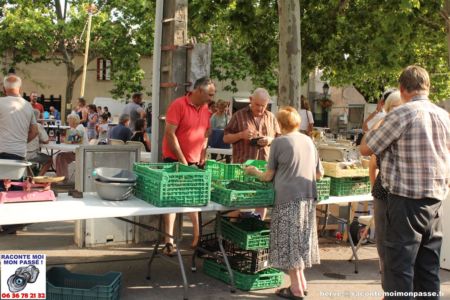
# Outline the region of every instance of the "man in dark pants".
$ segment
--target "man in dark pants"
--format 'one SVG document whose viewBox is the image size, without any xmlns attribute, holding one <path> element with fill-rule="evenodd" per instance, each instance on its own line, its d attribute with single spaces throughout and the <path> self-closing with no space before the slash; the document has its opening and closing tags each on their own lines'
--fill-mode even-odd
<svg viewBox="0 0 450 300">
<path fill-rule="evenodd" d="M 35 118 L 31 104 L 21 97 L 21 87 L 22 81 L 17 75 L 9 74 L 3 79 L 3 90 L 6 97 L 0 97 L 0 159 L 17 160 L 24 160 L 27 152 L 27 143 L 35 138 L 38 134 L 37 122 Z M 19 224 L 15 225 L 2 226 L 3 232 L 13 233 L 24 226 Z M 0 180 L 0 191 L 4 190 L 3 180 Z M 1 177 L 2 170 L 0 168 L 0 179 L 10 179 Z M 15 189 L 12 186 L 11 190 Z"/>
<path fill-rule="evenodd" d="M 382 161 L 380 170 L 383 186 L 389 191 L 386 220 L 385 265 L 385 299 L 413 299 L 414 293 L 417 299 L 439 299 L 440 285 L 439 270 L 442 239 L 442 210 L 441 203 L 445 198 L 448 191 L 450 172 L 450 120 L 447 112 L 431 103 L 428 98 L 430 83 L 429 76 L 426 70 L 417 66 L 409 66 L 402 73 L 399 79 L 401 97 L 404 104 L 388 114 L 382 126 L 378 129 L 370 132 L 363 138 L 360 148 L 362 155 L 379 154 Z"/>
<path fill-rule="evenodd" d="M 168 108 L 166 115 L 166 125 L 162 148 L 163 156 L 165 162 L 173 162 L 177 161 L 186 165 L 196 165 L 201 167 L 205 164 L 206 151 L 208 140 L 211 114 L 208 109 L 207 103 L 212 100 L 216 92 L 215 85 L 211 79 L 204 77 L 199 79 L 195 82 L 193 91 L 182 97 L 175 99 Z M 199 239 L 199 222 L 198 213 L 188 213 L 193 225 L 193 239 L 191 247 L 195 247 Z M 167 234 L 173 235 L 174 225 L 176 214 L 166 214 L 164 217 L 164 226 Z M 175 251 L 173 245 L 173 239 L 166 236 L 165 241 L 166 245 L 164 249 L 164 254 L 171 255 Z"/>
</svg>

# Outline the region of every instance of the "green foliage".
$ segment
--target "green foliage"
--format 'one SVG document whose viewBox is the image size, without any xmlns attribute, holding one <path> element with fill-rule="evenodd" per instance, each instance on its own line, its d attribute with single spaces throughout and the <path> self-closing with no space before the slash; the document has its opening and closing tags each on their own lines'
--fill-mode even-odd
<svg viewBox="0 0 450 300">
<path fill-rule="evenodd" d="M 445 23 L 440 13 L 443 9 L 443 1 L 411 0 L 392 1 L 382 0 L 301 0 L 302 78 L 304 83 L 309 73 L 318 67 L 324 71 L 324 79 L 336 86 L 352 84 L 370 101 L 376 100 L 385 87 L 397 85 L 398 75 L 405 66 L 412 64 L 420 64 L 430 72 L 432 81 L 432 100 L 438 100 L 450 97 L 450 84 L 447 54 Z M 278 68 L 278 14 L 277 0 L 189 0 L 189 34 L 199 41 L 212 41 L 212 77 L 228 82 L 226 89 L 237 92 L 237 81 L 251 77 L 254 86 L 264 86 L 273 93 L 277 92 Z M 68 83 L 73 85 L 80 73 L 80 66 L 74 64 L 74 56 L 83 54 L 85 37 L 81 35 L 87 19 L 84 0 L 0 0 L 0 51 L 13 51 L 13 64 L 20 62 L 30 63 L 45 60 L 66 65 L 69 74 Z M 99 12 L 93 17 L 90 59 L 97 57 L 109 58 L 113 61 L 112 76 L 115 86 L 112 92 L 119 98 L 135 90 L 144 90 L 141 84 L 144 74 L 138 63 L 142 55 L 151 55 L 152 48 L 155 7 L 155 1 L 141 0 L 95 0 Z M 64 13 L 65 3 L 69 9 Z"/>
<path fill-rule="evenodd" d="M 84 50 L 86 38 L 86 25 L 88 16 L 85 1 L 71 0 L 41 0 L 35 1 L 27 0 L 3 1 L 2 6 L 0 24 L 0 52 L 9 51 L 13 54 L 13 61 L 9 64 L 14 65 L 21 62 L 30 63 L 44 61 L 52 61 L 56 64 L 62 64 L 66 65 L 68 76 L 68 86 L 73 87 L 82 70 L 82 66 L 76 64 L 74 58 L 79 55 L 84 55 Z M 91 41 L 90 46 L 89 61 L 98 58 L 106 58 L 112 60 L 112 78 L 115 87 L 112 92 L 115 97 L 122 97 L 138 90 L 143 90 L 141 83 L 145 72 L 139 67 L 139 61 L 142 55 L 150 56 L 152 50 L 155 7 L 154 1 L 138 0 L 99 0 L 91 2 L 99 8 L 92 18 Z M 69 87 L 66 93 L 67 100 L 71 101 L 72 91 Z M 4 73 L 10 66 L 5 66 Z"/>
<path fill-rule="evenodd" d="M 189 0 L 189 34 L 196 37 L 198 41 L 212 41 L 212 57 L 211 76 L 220 80 L 229 80 L 229 84 L 224 89 L 237 92 L 236 81 L 251 77 L 255 86 L 263 86 L 272 92 L 277 92 L 277 76 L 276 71 L 278 64 L 278 21 L 276 1 L 270 0 L 233 1 L 219 0 L 213 1 Z"/>
<path fill-rule="evenodd" d="M 394 1 L 378 0 L 301 0 L 302 80 L 306 83 L 309 73 L 318 67 L 324 71 L 323 79 L 328 80 L 334 87 L 352 84 L 370 101 L 375 101 L 386 87 L 397 86 L 397 78 L 403 68 L 411 64 L 420 64 L 430 72 L 432 83 L 432 99 L 437 100 L 450 97 L 449 73 L 447 58 L 445 23 L 440 15 L 443 1 L 409 0 Z M 266 86 L 272 93 L 277 91 L 278 43 L 277 0 L 215 0 L 211 1 L 189 0 L 190 25 L 190 34 L 201 40 L 212 40 L 213 54 L 212 76 L 220 80 L 229 80 L 231 90 L 236 91 L 235 81 L 249 76 L 255 85 Z M 346 60 L 344 54 L 348 55 Z"/>
</svg>

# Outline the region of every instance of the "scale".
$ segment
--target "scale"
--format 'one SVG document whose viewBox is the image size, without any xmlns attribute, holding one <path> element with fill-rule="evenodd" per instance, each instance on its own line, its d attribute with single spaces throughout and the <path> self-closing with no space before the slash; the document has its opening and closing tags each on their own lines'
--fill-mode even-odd
<svg viewBox="0 0 450 300">
<path fill-rule="evenodd" d="M 49 201 L 56 201 L 56 194 L 51 189 L 51 183 L 59 182 L 64 180 L 64 177 L 50 177 L 46 176 L 32 177 L 28 177 L 24 182 L 14 182 L 11 180 L 18 180 L 22 178 L 25 170 L 31 166 L 31 163 L 23 161 L 0 159 L 0 177 L 3 181 L 3 184 L 6 191 L 0 192 L 0 203 L 13 203 L 26 202 Z M 22 190 L 10 190 L 13 186 L 22 188 Z"/>
</svg>

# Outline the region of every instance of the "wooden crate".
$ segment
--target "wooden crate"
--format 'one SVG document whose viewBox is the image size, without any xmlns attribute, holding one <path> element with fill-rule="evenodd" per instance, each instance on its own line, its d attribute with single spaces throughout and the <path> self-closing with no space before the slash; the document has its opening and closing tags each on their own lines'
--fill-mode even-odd
<svg viewBox="0 0 450 300">
<path fill-rule="evenodd" d="M 328 162 L 322 161 L 322 164 L 325 172 L 325 176 L 336 177 L 334 178 L 353 177 L 364 177 L 369 176 L 369 169 L 367 168 L 356 168 L 352 169 L 348 168 L 349 169 L 345 168 L 345 164 L 341 163 L 333 162 Z"/>
</svg>

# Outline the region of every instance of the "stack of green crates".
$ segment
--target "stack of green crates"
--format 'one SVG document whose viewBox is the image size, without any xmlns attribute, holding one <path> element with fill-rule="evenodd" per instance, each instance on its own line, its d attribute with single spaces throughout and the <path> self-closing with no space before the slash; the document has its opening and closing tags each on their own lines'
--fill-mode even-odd
<svg viewBox="0 0 450 300">
<path fill-rule="evenodd" d="M 247 181 L 251 181 L 255 180 L 255 177 L 250 175 L 245 175 L 244 170 L 245 166 L 253 166 L 257 167 L 260 171 L 265 171 L 267 163 L 266 161 L 258 160 L 249 160 L 242 164 L 229 164 L 216 161 L 212 160 L 206 160 L 206 170 L 210 172 L 212 176 L 212 180 L 230 180 Z"/>
<path fill-rule="evenodd" d="M 337 178 L 331 177 L 330 191 L 330 195 L 337 196 L 342 196 L 359 195 L 366 194 L 370 193 L 371 189 L 369 177 L 349 177 Z"/>
<path fill-rule="evenodd" d="M 331 179 L 330 177 L 323 177 L 322 179 L 317 181 L 316 183 L 317 195 L 317 200 L 320 201 L 328 199 L 330 195 L 330 191 Z"/>
<path fill-rule="evenodd" d="M 255 218 L 249 218 L 239 219 L 232 221 L 228 218 L 223 217 L 218 222 L 216 229 L 221 232 L 222 236 L 226 240 L 224 247 L 231 265 L 235 282 L 235 286 L 239 289 L 246 291 L 250 290 L 276 288 L 282 284 L 283 272 L 272 268 L 268 268 L 268 254 L 270 227 L 269 223 L 260 220 Z M 204 261 L 203 269 L 204 273 L 230 284 L 230 280 L 227 268 L 220 259 L 217 261 L 209 259 Z"/>
<path fill-rule="evenodd" d="M 228 218 L 224 217 L 220 219 L 221 231 L 223 238 L 235 244 L 241 248 L 247 250 L 252 250 L 265 249 L 269 247 L 270 224 L 253 217 L 249 218 L 238 218 L 235 222 Z"/>
<path fill-rule="evenodd" d="M 139 198 L 159 207 L 183 207 L 204 206 L 208 204 L 210 198 L 211 186 L 211 173 L 178 163 L 160 163 L 156 164 L 140 163 L 135 163 L 133 169 L 137 177 L 135 191 L 135 195 Z"/>
<path fill-rule="evenodd" d="M 263 183 L 256 180 L 256 177 L 245 174 L 244 169 L 247 166 L 254 166 L 262 171 L 266 170 L 267 161 L 258 160 L 249 160 L 242 164 L 228 164 L 211 160 L 206 161 L 206 170 L 211 173 L 212 181 L 211 200 L 226 206 L 235 207 L 257 207 L 272 206 L 274 199 L 274 192 L 272 183 Z"/>
<path fill-rule="evenodd" d="M 281 286 L 283 281 L 283 272 L 273 268 L 269 268 L 259 272 L 255 274 L 247 274 L 243 273 L 233 270 L 235 285 L 238 289 L 245 291 L 255 290 L 262 289 L 269 289 Z M 206 259 L 203 265 L 203 269 L 206 274 L 212 277 L 220 280 L 230 285 L 230 278 L 226 266 L 215 261 L 211 259 Z"/>
<path fill-rule="evenodd" d="M 232 207 L 261 207 L 274 205 L 273 204 L 275 192 L 271 183 L 253 182 L 245 182 L 234 180 L 229 181 L 223 180 L 221 181 L 216 181 L 212 183 L 211 200 L 222 205 Z"/>
</svg>

